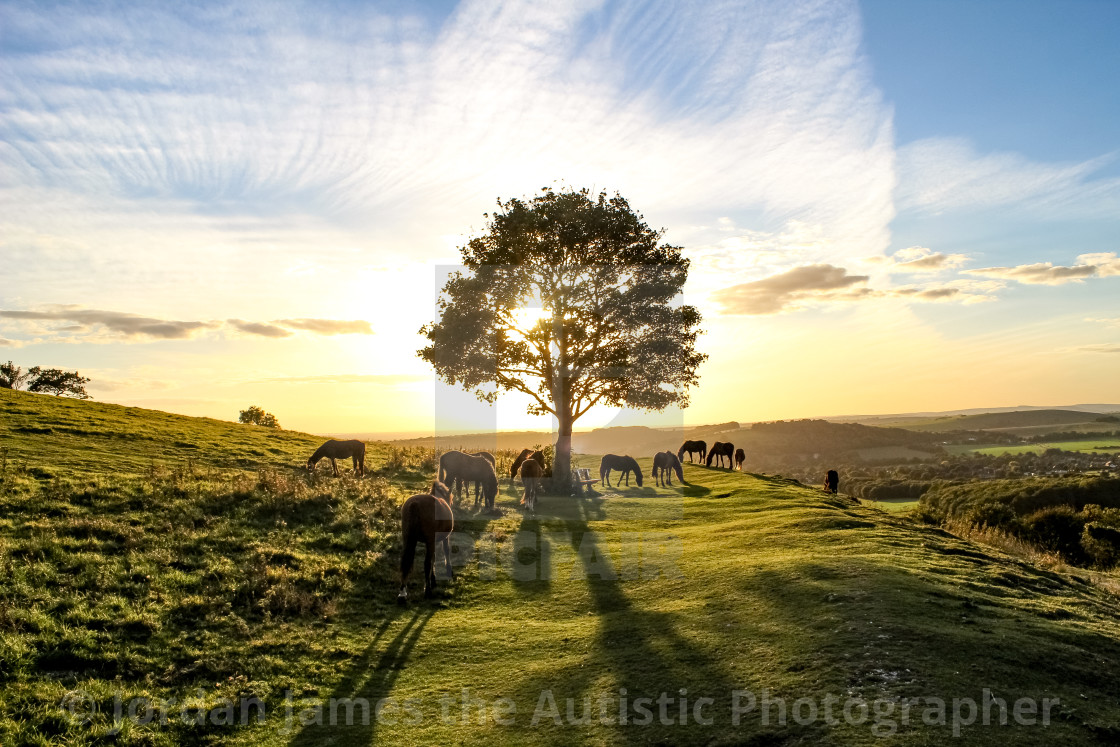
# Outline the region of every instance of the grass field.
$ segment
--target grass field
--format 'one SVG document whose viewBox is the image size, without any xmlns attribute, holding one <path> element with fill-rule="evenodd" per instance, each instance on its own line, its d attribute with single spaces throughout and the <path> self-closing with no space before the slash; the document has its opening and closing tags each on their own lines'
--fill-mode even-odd
<svg viewBox="0 0 1120 747">
<path fill-rule="evenodd" d="M 579 744 L 932 744 L 963 736 L 962 744 L 1100 744 L 1120 736 L 1120 601 L 1109 589 L 1116 577 L 1054 572 L 897 516 L 779 478 L 685 465 L 685 488 L 602 488 L 600 498 L 545 497 L 536 518 L 516 510 L 517 493 L 504 481 L 497 517 L 459 509 L 455 558 L 460 570 L 435 601 L 420 601 L 417 573 L 409 606 L 394 604 L 399 501 L 432 479 L 432 453 L 371 444 L 367 479 L 309 477 L 298 470 L 316 437 L 0 391 L 0 451 L 7 451 L 0 483 L 0 744 L 12 744 Z M 1050 725 L 1017 725 L 1012 712 L 1021 698 L 1046 707 Z M 982 726 L 984 689 L 1006 702 L 1010 724 Z M 255 699 L 264 705 L 263 719 L 239 726 L 239 709 Z M 355 707 L 356 723 L 345 724 L 346 706 Z M 375 711 L 361 724 L 363 701 Z"/>
<path fill-rule="evenodd" d="M 1039 455 L 1048 449 L 1059 449 L 1064 451 L 1100 454 L 1120 454 L 1120 438 L 1113 437 L 1102 440 L 1085 440 L 1041 443 L 1017 446 L 1002 445 L 970 449 L 975 453 L 990 455 L 1034 453 Z"/>
</svg>

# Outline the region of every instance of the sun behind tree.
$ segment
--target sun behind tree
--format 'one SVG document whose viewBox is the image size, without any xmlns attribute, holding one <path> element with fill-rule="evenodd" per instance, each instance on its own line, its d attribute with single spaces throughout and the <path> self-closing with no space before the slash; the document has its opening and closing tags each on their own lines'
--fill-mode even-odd
<svg viewBox="0 0 1120 747">
<path fill-rule="evenodd" d="M 651 229 L 620 195 L 590 197 L 588 190 L 557 192 L 546 188 L 535 199 L 499 201 L 500 211 L 488 217 L 487 230 L 461 249 L 464 269 L 447 280 L 438 303 L 440 320 L 420 329 L 431 343 L 418 352 L 445 382 L 462 387 L 493 403 L 502 391 L 519 391 L 531 397 L 530 414 L 553 414 L 558 424 L 553 483 L 563 490 L 570 482 L 571 431 L 576 420 L 598 404 L 654 411 L 688 404 L 688 388 L 698 383 L 697 367 L 707 357 L 694 349 L 701 318 L 696 308 L 675 302 L 683 290 L 689 265 L 678 247 L 660 243 L 662 232 Z M 524 313 L 539 305 L 541 314 Z"/>
</svg>

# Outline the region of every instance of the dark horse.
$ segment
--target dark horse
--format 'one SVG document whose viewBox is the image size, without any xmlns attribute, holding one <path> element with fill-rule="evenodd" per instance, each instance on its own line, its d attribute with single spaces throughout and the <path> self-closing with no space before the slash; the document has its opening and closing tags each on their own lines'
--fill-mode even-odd
<svg viewBox="0 0 1120 747">
<path fill-rule="evenodd" d="M 334 476 L 339 476 L 336 459 L 352 458 L 354 471 L 357 476 L 364 475 L 364 461 L 366 449 L 365 443 L 359 440 L 329 440 L 317 449 L 307 462 L 305 467 L 310 471 L 314 471 L 317 463 L 324 458 L 329 458 Z"/>
<path fill-rule="evenodd" d="M 717 467 L 722 467 L 723 458 L 727 457 L 727 468 L 732 468 L 732 461 L 735 447 L 732 443 L 726 442 L 715 442 L 707 454 L 706 466 L 711 467 L 712 463 L 713 457 L 717 458 Z"/>
<path fill-rule="evenodd" d="M 629 456 L 623 456 L 608 454 L 603 457 L 600 466 L 600 479 L 605 486 L 609 487 L 609 475 L 612 470 L 617 470 L 621 472 L 617 486 L 621 484 L 624 475 L 629 487 L 629 476 L 632 471 L 636 478 L 637 484 L 640 488 L 643 483 L 642 473 L 636 460 Z"/>
<path fill-rule="evenodd" d="M 742 472 L 743 464 L 745 461 L 745 451 L 741 448 L 736 449 L 734 457 L 735 461 L 735 468 Z"/>
<path fill-rule="evenodd" d="M 434 561 L 437 542 L 443 545 L 447 573 L 449 578 L 453 575 L 450 557 L 450 547 L 449 536 L 454 527 L 453 513 L 447 501 L 451 491 L 442 483 L 437 481 L 432 484 L 431 493 L 413 495 L 404 502 L 401 509 L 402 531 L 402 551 L 400 563 L 400 589 L 397 599 L 400 604 L 407 601 L 407 581 L 412 569 L 417 542 L 424 542 L 426 547 L 424 567 L 425 596 L 431 598 L 434 593 L 435 584 Z"/>
<path fill-rule="evenodd" d="M 653 459 L 653 464 L 651 475 L 655 477 L 657 485 L 672 486 L 671 480 L 672 474 L 675 471 L 680 482 L 684 484 L 683 475 L 683 468 L 678 457 L 670 451 L 657 453 Z M 666 483 L 666 476 L 668 479 Z"/>
<path fill-rule="evenodd" d="M 838 492 L 839 477 L 836 470 L 828 470 L 824 486 L 824 491 L 834 494 Z"/>
<path fill-rule="evenodd" d="M 521 504 L 531 513 L 535 510 L 535 504 L 541 481 L 544 475 L 544 471 L 540 464 L 534 459 L 525 459 L 520 468 L 520 475 L 525 491 Z"/>
<path fill-rule="evenodd" d="M 450 487 L 457 487 L 461 498 L 463 491 L 462 484 L 474 482 L 480 484 L 487 509 L 493 509 L 498 489 L 497 479 L 493 464 L 485 456 L 469 454 L 456 450 L 443 453 L 440 457 L 437 479 Z"/>
<path fill-rule="evenodd" d="M 683 462 L 684 454 L 688 453 L 689 461 L 693 461 L 692 454 L 699 452 L 699 461 L 703 461 L 707 454 L 707 445 L 705 441 L 701 440 L 690 441 L 686 439 L 683 443 L 677 453 L 677 459 Z"/>
<path fill-rule="evenodd" d="M 518 455 L 511 466 L 510 473 L 511 479 L 516 478 L 520 473 L 520 469 L 522 465 L 526 460 L 531 459 L 537 462 L 540 466 L 542 470 L 542 474 L 546 467 L 544 456 L 541 451 L 526 448 Z"/>
</svg>

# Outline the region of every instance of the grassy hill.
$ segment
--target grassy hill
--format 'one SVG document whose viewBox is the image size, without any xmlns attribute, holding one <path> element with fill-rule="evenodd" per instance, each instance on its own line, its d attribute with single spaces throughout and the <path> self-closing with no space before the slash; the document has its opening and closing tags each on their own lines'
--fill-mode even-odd
<svg viewBox="0 0 1120 747">
<path fill-rule="evenodd" d="M 403 608 L 394 604 L 399 501 L 431 480 L 435 463 L 431 452 L 374 444 L 367 458 L 369 478 L 308 476 L 297 469 L 318 439 L 311 436 L 11 392 L 0 392 L 0 448 L 9 454 L 0 473 L 0 744 L 415 744 L 804 744 L 941 743 L 960 733 L 963 744 L 1100 744 L 1120 736 L 1120 599 L 1109 589 L 1116 577 L 1054 572 L 913 522 L 784 480 L 685 465 L 686 486 L 602 488 L 599 498 L 546 497 L 536 518 L 516 510 L 517 493 L 504 482 L 498 517 L 457 510 L 459 573 L 434 602 L 415 600 Z M 1022 698 L 1050 699 L 1048 727 L 1015 725 L 1012 710 Z M 1006 702 L 1010 726 L 982 725 L 984 689 Z M 331 702 L 343 722 L 346 702 L 381 708 L 367 723 L 331 724 Z M 266 706 L 263 722 L 229 726 L 251 697 Z M 123 716 L 112 736 L 114 698 L 119 696 Z M 756 702 L 735 724 L 732 707 Z"/>
</svg>

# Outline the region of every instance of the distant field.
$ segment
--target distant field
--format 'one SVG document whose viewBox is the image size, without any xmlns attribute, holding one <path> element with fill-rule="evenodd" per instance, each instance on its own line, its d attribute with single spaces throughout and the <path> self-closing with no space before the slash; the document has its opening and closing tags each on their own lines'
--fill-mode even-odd
<svg viewBox="0 0 1120 747">
<path fill-rule="evenodd" d="M 1120 437 L 1101 440 L 1093 440 L 1054 442 L 1016 446 L 1006 445 L 977 448 L 966 448 L 966 451 L 988 455 L 1036 453 L 1041 455 L 1045 450 L 1054 448 L 1066 451 L 1105 454 L 1120 453 Z"/>
<path fill-rule="evenodd" d="M 1066 428 L 1073 425 L 1096 423 L 1099 430 L 1111 430 L 1118 426 L 1114 423 L 1096 422 L 1102 415 L 1098 413 L 1068 410 L 1032 410 L 1000 413 L 989 413 L 925 419 L 917 419 L 892 423 L 893 426 L 921 432 L 945 432 L 957 430 L 998 430 L 1052 428 L 1057 427 Z"/>
<path fill-rule="evenodd" d="M 918 505 L 919 499 L 908 499 L 891 499 L 878 501 L 866 500 L 861 500 L 862 504 L 870 506 L 894 513 L 904 513 L 909 511 Z"/>
</svg>

